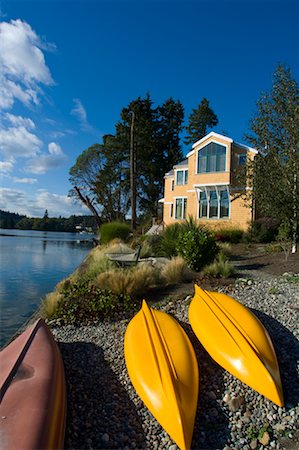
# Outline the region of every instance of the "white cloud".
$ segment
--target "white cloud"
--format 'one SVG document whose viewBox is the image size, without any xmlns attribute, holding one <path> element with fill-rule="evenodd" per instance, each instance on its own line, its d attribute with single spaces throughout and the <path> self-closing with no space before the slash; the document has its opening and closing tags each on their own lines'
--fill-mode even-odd
<svg viewBox="0 0 299 450">
<path fill-rule="evenodd" d="M 42 41 L 29 24 L 18 19 L 7 22 L 0 22 L 0 29 L 1 36 L 0 45 L 0 71 L 1 75 L 0 80 L 0 108 L 8 109 L 13 106 L 15 99 L 17 99 L 26 105 L 34 104 L 38 104 L 39 98 L 41 91 L 41 85 L 50 85 L 54 84 L 50 71 L 46 64 L 42 50 L 51 50 L 55 47 Z"/>
<path fill-rule="evenodd" d="M 45 190 L 39 190 L 35 197 L 31 197 L 24 191 L 16 189 L 4 188 L 0 188 L 0 209 L 26 215 L 32 217 L 43 217 L 45 210 L 47 209 L 50 217 L 68 217 L 73 214 L 80 215 L 88 213 L 88 210 L 81 204 L 73 202 L 74 200 L 64 195 L 62 195 L 51 193 Z"/>
<path fill-rule="evenodd" d="M 13 161 L 0 161 L 0 173 L 8 173 L 12 171 L 13 169 L 14 164 Z"/>
<path fill-rule="evenodd" d="M 29 118 L 25 118 L 21 116 L 17 116 L 9 113 L 5 113 L 3 117 L 11 124 L 14 126 L 22 126 L 29 129 L 34 129 L 35 127 L 35 123 Z"/>
<path fill-rule="evenodd" d="M 9 114 L 4 116 L 5 119 L 13 125 L 0 128 L 0 152 L 8 158 L 23 157 L 31 157 L 38 154 L 43 144 L 41 140 L 33 133 L 29 130 L 35 127 L 32 120 Z"/>
<path fill-rule="evenodd" d="M 29 184 L 33 184 L 37 183 L 38 180 L 34 178 L 23 178 L 13 177 L 13 181 L 16 183 Z"/>
<path fill-rule="evenodd" d="M 87 114 L 85 109 L 80 99 L 76 98 L 72 100 L 74 101 L 75 107 L 71 110 L 71 114 L 77 118 L 80 124 L 82 129 L 86 131 L 90 131 L 94 128 L 88 123 L 87 117 Z"/>
<path fill-rule="evenodd" d="M 64 165 L 68 159 L 66 155 L 63 152 L 60 146 L 53 142 L 48 145 L 48 153 L 37 156 L 33 159 L 29 160 L 25 168 L 26 172 L 37 174 L 45 174 L 48 170 L 55 169 Z"/>
</svg>

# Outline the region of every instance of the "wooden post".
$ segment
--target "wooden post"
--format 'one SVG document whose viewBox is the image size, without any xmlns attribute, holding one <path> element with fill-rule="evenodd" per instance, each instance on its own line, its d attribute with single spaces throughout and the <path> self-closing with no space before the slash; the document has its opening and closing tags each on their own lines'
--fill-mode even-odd
<svg viewBox="0 0 299 450">
<path fill-rule="evenodd" d="M 131 121 L 130 144 L 130 177 L 131 199 L 131 228 L 133 232 L 136 230 L 136 153 L 134 143 L 134 127 L 135 115 L 134 111 L 131 111 L 132 117 Z"/>
</svg>

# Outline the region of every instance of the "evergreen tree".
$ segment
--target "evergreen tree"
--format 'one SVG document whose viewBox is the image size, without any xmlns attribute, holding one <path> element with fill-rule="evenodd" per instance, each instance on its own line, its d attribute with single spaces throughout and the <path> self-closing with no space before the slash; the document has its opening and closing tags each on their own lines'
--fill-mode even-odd
<svg viewBox="0 0 299 450">
<path fill-rule="evenodd" d="M 262 215 L 277 218 L 289 224 L 292 230 L 293 246 L 293 252 L 296 248 L 296 240 L 298 233 L 299 201 L 299 90 L 297 82 L 292 77 L 290 69 L 279 65 L 274 75 L 273 87 L 271 93 L 263 93 L 257 103 L 257 111 L 250 124 L 253 134 L 246 136 L 249 141 L 260 153 L 249 166 L 251 181 L 258 210 Z"/>
<path fill-rule="evenodd" d="M 197 109 L 193 109 L 189 117 L 189 123 L 187 127 L 186 126 L 187 135 L 184 142 L 186 145 L 193 144 L 199 140 L 207 134 L 208 129 L 212 128 L 218 124 L 218 119 L 214 112 L 209 105 L 209 101 L 204 97 Z"/>
</svg>

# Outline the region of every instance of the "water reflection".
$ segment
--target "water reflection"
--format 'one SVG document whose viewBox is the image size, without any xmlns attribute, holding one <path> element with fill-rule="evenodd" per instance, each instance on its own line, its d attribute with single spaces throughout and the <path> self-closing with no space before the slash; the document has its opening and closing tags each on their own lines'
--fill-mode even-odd
<svg viewBox="0 0 299 450">
<path fill-rule="evenodd" d="M 1 268 L 0 291 L 0 347 L 4 344 L 37 308 L 45 294 L 53 290 L 56 284 L 75 270 L 92 247 L 92 235 L 86 237 L 76 233 L 62 233 L 19 230 L 0 230 L 0 256 Z"/>
</svg>

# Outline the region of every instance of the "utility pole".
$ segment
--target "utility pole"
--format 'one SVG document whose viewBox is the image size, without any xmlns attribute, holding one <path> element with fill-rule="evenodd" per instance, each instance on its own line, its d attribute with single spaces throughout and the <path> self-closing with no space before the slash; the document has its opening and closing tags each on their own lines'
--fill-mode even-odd
<svg viewBox="0 0 299 450">
<path fill-rule="evenodd" d="M 134 144 L 134 129 L 135 115 L 134 111 L 131 111 L 132 118 L 131 118 L 130 141 L 130 177 L 131 199 L 131 228 L 133 232 L 136 230 L 136 174 L 136 152 Z"/>
</svg>

